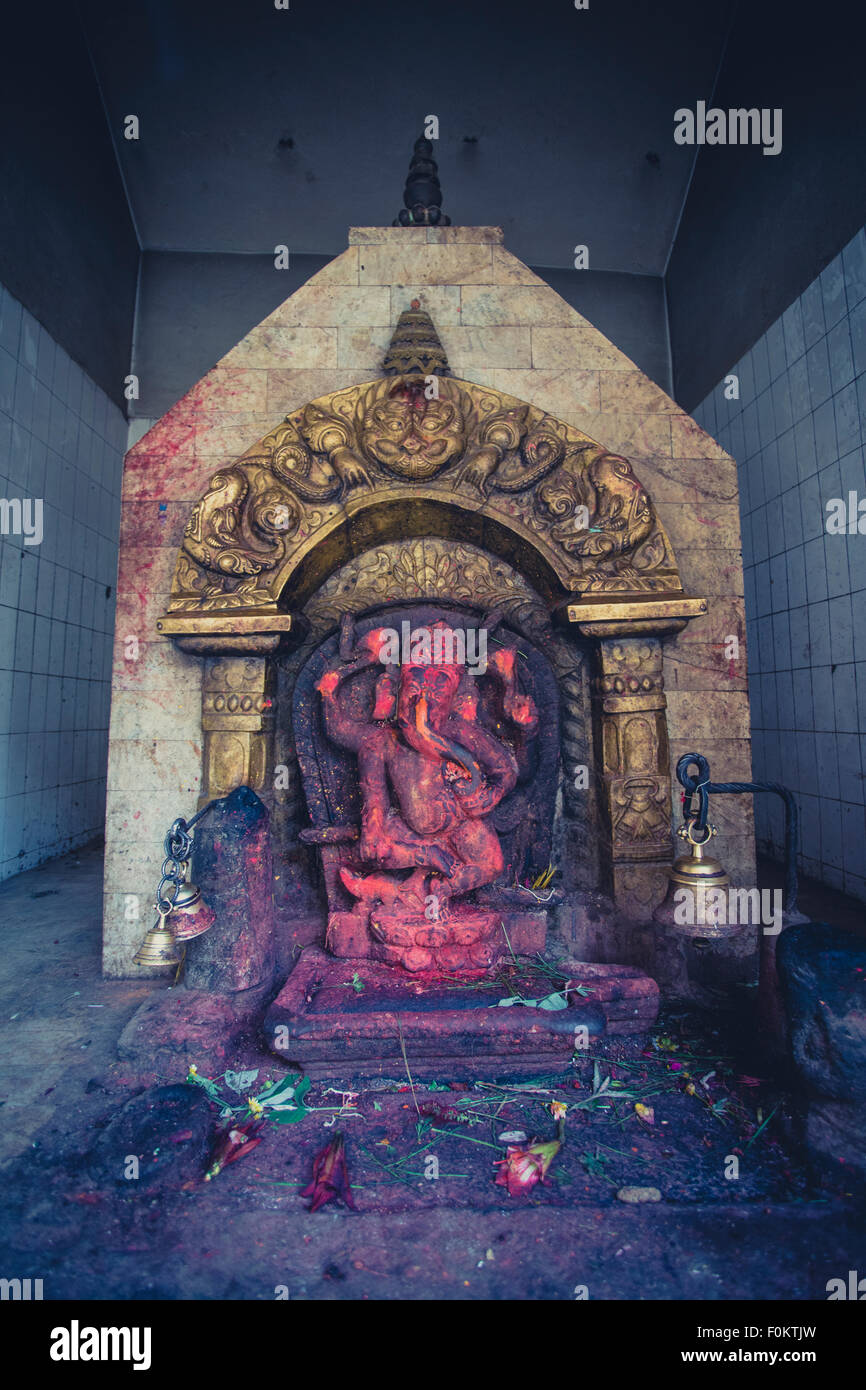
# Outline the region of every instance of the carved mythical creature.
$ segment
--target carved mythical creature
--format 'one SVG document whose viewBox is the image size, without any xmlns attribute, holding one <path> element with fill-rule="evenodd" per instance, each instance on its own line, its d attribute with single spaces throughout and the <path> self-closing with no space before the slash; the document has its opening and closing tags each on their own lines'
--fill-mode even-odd
<svg viewBox="0 0 866 1390">
<path fill-rule="evenodd" d="M 361 873 L 345 866 L 339 871 L 344 885 L 363 908 L 404 906 L 410 913 L 422 912 L 428 895 L 435 895 L 438 915 L 446 916 L 450 899 L 493 881 L 504 869 L 501 845 L 488 816 L 518 780 L 518 761 L 507 743 L 480 726 L 473 681 L 459 665 L 411 662 L 385 671 L 376 683 L 374 704 L 369 721 L 350 717 L 340 699 L 340 688 L 346 677 L 379 660 L 385 630 L 375 629 L 364 638 L 351 662 L 330 668 L 318 682 L 328 737 L 357 755 L 362 803 L 360 856 L 372 869 Z M 532 699 L 516 690 L 514 651 L 503 647 L 491 658 L 488 669 L 499 684 L 502 721 L 511 725 L 516 743 L 535 734 L 538 716 Z M 432 629 L 442 633 L 452 651 L 453 631 L 439 623 Z"/>
<path fill-rule="evenodd" d="M 259 492 L 251 506 L 244 507 L 249 489 L 248 477 L 238 469 L 227 469 L 212 476 L 208 492 L 194 507 L 184 532 L 183 549 L 207 569 L 231 575 L 254 575 L 277 564 L 285 553 L 285 537 L 294 533 L 299 523 L 299 514 L 292 498 L 278 489 L 272 488 Z M 262 541 L 271 543 L 265 548 Z"/>
<path fill-rule="evenodd" d="M 620 455 L 603 452 L 591 462 L 588 471 L 589 480 L 594 488 L 596 501 L 589 529 L 579 547 L 579 553 L 608 559 L 621 554 L 626 550 L 632 551 L 650 535 L 654 522 L 654 514 L 647 494 L 636 477 L 628 460 Z"/>
<path fill-rule="evenodd" d="M 306 555 L 310 538 L 318 528 L 338 529 L 341 509 L 354 489 L 369 489 L 371 501 L 385 500 L 406 486 L 435 484 L 435 499 L 420 498 L 412 520 L 429 519 L 431 533 L 439 529 L 442 507 L 453 499 L 463 516 L 471 509 L 512 531 L 519 525 L 533 531 L 564 591 L 585 593 L 682 591 L 672 553 L 648 496 L 625 457 L 607 452 L 564 423 L 496 390 L 453 378 L 429 315 L 415 302 L 400 317 L 379 379 L 322 396 L 294 413 L 228 467 L 216 474 L 190 516 L 172 589 L 171 612 L 188 611 L 201 605 L 251 608 L 274 602 Z M 399 525 L 405 510 L 402 505 L 391 510 L 385 526 Z M 349 510 L 360 521 L 361 505 Z"/>
<path fill-rule="evenodd" d="M 396 477 L 412 481 L 424 481 L 437 475 L 462 454 L 466 444 L 466 408 L 459 388 L 446 378 L 437 379 L 438 395 L 428 399 L 424 377 L 385 378 L 374 385 L 358 405 L 358 433 L 363 453 Z"/>
<path fill-rule="evenodd" d="M 655 525 L 655 517 L 649 497 L 636 477 L 628 460 L 623 456 L 602 452 L 593 457 L 582 477 L 564 467 L 538 489 L 536 504 L 541 513 L 560 519 L 551 529 L 551 534 L 569 554 L 605 562 L 635 551 L 651 534 Z"/>
<path fill-rule="evenodd" d="M 542 420 L 527 432 L 528 406 L 518 406 L 498 411 L 482 420 L 470 434 L 474 434 L 478 442 L 469 447 L 457 483 L 475 486 L 485 497 L 490 490 L 512 494 L 520 493 L 534 486 L 562 463 L 566 452 L 566 444 L 546 420 Z"/>
</svg>

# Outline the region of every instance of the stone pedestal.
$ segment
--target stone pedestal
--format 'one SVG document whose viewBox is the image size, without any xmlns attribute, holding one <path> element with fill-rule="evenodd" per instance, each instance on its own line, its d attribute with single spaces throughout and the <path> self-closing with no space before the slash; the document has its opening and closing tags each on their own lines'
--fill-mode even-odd
<svg viewBox="0 0 866 1390">
<path fill-rule="evenodd" d="M 602 1036 L 645 1032 L 656 1020 L 660 998 L 655 983 L 635 968 L 567 962 L 561 966 L 571 985 L 583 985 L 588 995 L 567 992 L 568 1006 L 556 1012 L 523 1006 L 497 1007 L 504 985 L 491 979 L 469 987 L 457 977 L 417 978 L 407 971 L 362 958 L 337 960 L 313 946 L 304 951 L 279 995 L 266 1013 L 264 1031 L 268 1046 L 280 1057 L 312 1076 L 398 1076 L 405 1073 L 404 1048 L 415 1079 L 472 1079 L 539 1075 L 568 1066 L 575 1050 Z M 520 991 L 525 997 L 544 997 L 557 988 L 548 976 L 526 964 Z"/>
</svg>

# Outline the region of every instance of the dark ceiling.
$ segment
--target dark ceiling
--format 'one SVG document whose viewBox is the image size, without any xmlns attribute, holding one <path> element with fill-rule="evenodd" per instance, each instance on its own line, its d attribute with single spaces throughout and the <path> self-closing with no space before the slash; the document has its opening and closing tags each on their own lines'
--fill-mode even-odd
<svg viewBox="0 0 866 1390">
<path fill-rule="evenodd" d="M 477 0 L 409 5 L 379 0 L 290 0 L 289 10 L 277 10 L 270 0 L 145 0 L 133 8 L 108 0 L 83 0 L 82 15 L 141 244 L 146 250 L 263 253 L 284 242 L 293 253 L 336 254 L 345 248 L 347 226 L 391 223 L 399 208 L 412 143 L 428 113 L 440 118 L 438 157 L 446 212 L 459 224 L 503 224 L 509 249 L 535 267 L 570 267 L 576 243 L 589 246 L 591 268 L 657 275 L 664 271 L 692 171 L 694 150 L 673 143 L 673 111 L 712 94 L 733 6 L 682 0 L 590 0 L 589 10 L 576 10 L 571 0 Z M 123 139 L 123 118 L 132 113 L 140 118 L 140 140 Z"/>
</svg>

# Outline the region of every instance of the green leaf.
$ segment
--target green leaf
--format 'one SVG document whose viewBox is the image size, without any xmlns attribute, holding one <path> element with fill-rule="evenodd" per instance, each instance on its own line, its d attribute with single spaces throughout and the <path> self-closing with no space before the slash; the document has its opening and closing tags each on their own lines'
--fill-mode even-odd
<svg viewBox="0 0 866 1390">
<path fill-rule="evenodd" d="M 288 1095 L 279 1099 L 286 1102 L 278 1105 L 268 1105 L 267 1110 L 267 1118 L 277 1123 L 288 1124 L 298 1122 L 312 1111 L 301 1102 L 312 1084 L 309 1076 L 302 1076 L 297 1082 L 293 1089 L 290 1103 L 288 1103 Z"/>
<path fill-rule="evenodd" d="M 298 1085 L 301 1078 L 291 1075 L 287 1075 L 266 1087 L 255 1099 L 263 1106 L 271 1105 L 278 1100 L 286 1101 L 294 1096 Z"/>
<path fill-rule="evenodd" d="M 490 1007 L 508 1007 L 519 1005 L 550 1011 L 558 1011 L 566 1009 L 568 1005 L 565 991 L 559 991 L 537 999 L 523 998 L 519 996 L 512 996 L 501 999 L 497 1004 Z"/>
<path fill-rule="evenodd" d="M 590 1175 L 596 1177 L 607 1177 L 605 1169 L 606 1159 L 598 1154 L 594 1154 L 590 1151 L 585 1151 L 581 1157 L 580 1161 Z"/>
<path fill-rule="evenodd" d="M 553 1011 L 567 1010 L 568 1004 L 567 998 L 564 991 L 554 993 L 550 994 L 536 1001 L 538 1008 L 542 1010 Z"/>
<path fill-rule="evenodd" d="M 238 1072 L 226 1071 L 224 1077 L 226 1085 L 232 1090 L 239 1094 L 246 1093 L 258 1077 L 259 1069 Z"/>
<path fill-rule="evenodd" d="M 298 1122 L 311 1112 L 307 1107 L 301 1105 L 294 1107 L 272 1107 L 268 1109 L 267 1118 L 275 1123 L 290 1124 Z"/>
</svg>

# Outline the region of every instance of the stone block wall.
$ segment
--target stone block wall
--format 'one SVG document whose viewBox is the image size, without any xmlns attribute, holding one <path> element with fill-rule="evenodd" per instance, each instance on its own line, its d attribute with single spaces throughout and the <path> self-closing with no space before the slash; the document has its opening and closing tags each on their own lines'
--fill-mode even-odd
<svg viewBox="0 0 866 1390">
<path fill-rule="evenodd" d="M 709 612 L 664 646 L 672 761 L 693 748 L 705 754 L 719 780 L 750 777 L 749 721 L 736 465 L 731 458 L 628 359 L 538 277 L 504 248 L 499 228 L 353 228 L 348 248 L 239 342 L 127 455 L 124 480 L 109 772 L 105 893 L 105 970 L 123 976 L 147 922 L 128 918 L 127 896 L 151 902 L 162 857 L 162 837 L 173 818 L 194 812 L 201 777 L 200 662 L 157 635 L 155 623 L 166 609 L 174 565 L 189 511 L 214 474 L 311 398 L 376 377 L 398 315 L 416 297 L 433 318 L 455 376 L 513 394 L 575 426 L 614 452 L 626 454 L 655 503 L 676 554 L 686 592 L 710 598 Z M 736 883 L 754 884 L 752 805 L 744 798 L 712 808 L 720 830 L 719 850 Z M 740 642 L 738 658 L 725 657 L 725 640 L 735 634 Z"/>
</svg>

